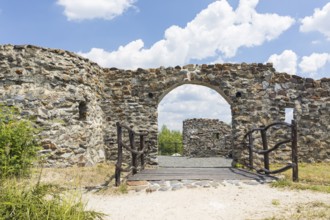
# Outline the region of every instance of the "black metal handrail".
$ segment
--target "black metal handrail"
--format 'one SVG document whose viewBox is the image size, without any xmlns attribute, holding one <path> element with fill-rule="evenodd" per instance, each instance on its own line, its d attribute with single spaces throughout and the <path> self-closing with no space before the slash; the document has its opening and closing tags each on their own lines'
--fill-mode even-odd
<svg viewBox="0 0 330 220">
<path fill-rule="evenodd" d="M 140 158 L 141 168 L 141 170 L 143 170 L 145 166 L 145 154 L 146 154 L 148 150 L 147 145 L 145 145 L 145 138 L 148 134 L 148 132 L 141 133 L 133 131 L 132 128 L 129 127 L 118 122 L 116 123 L 117 129 L 117 137 L 118 151 L 118 155 L 115 172 L 115 186 L 119 186 L 121 182 L 120 176 L 121 178 L 121 172 L 126 172 L 131 170 L 131 171 L 133 175 L 137 173 L 138 169 L 138 158 Z M 128 170 L 124 170 L 122 167 L 123 157 L 123 148 L 124 148 L 130 152 L 131 152 L 132 162 L 131 161 L 131 166 Z M 123 128 L 127 130 L 129 135 L 129 145 L 131 146 L 127 146 L 123 141 Z M 139 149 L 136 148 L 135 143 L 135 136 L 139 136 L 139 140 L 140 144 Z"/>
<path fill-rule="evenodd" d="M 248 148 L 249 152 L 249 163 L 247 166 L 252 169 L 255 169 L 258 173 L 273 174 L 280 173 L 292 168 L 292 177 L 293 181 L 297 182 L 299 180 L 298 175 L 298 164 L 297 141 L 297 125 L 295 121 L 296 120 L 292 120 L 291 124 L 284 122 L 279 122 L 273 123 L 267 126 L 259 127 L 261 128 L 252 129 L 244 136 L 244 140 L 245 144 Z M 269 153 L 277 149 L 284 144 L 291 143 L 292 156 L 292 162 L 287 164 L 286 166 L 276 170 L 270 170 L 269 163 Z M 268 129 L 275 126 L 283 126 L 291 128 L 291 138 L 282 141 L 275 144 L 272 148 L 268 148 L 267 133 Z M 260 169 L 256 169 L 254 166 L 254 153 L 264 155 L 264 168 Z M 254 142 L 253 133 L 259 131 L 260 131 L 261 135 L 263 150 L 258 150 L 254 148 Z M 248 143 L 245 141 L 248 136 Z"/>
</svg>

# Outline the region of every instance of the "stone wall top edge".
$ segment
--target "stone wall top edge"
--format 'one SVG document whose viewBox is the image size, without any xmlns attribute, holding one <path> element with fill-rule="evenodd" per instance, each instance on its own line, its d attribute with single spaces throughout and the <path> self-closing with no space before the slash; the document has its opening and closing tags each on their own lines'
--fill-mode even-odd
<svg viewBox="0 0 330 220">
<path fill-rule="evenodd" d="M 74 52 L 73 52 L 66 50 L 54 48 L 48 48 L 34 45 L 28 44 L 21 45 L 3 44 L 4 45 L 0 45 L 0 53 L 2 49 L 3 50 L 8 50 L 19 51 L 25 49 L 39 50 L 45 52 L 53 53 L 62 56 L 60 55 L 67 55 L 72 58 L 80 60 L 85 62 L 100 69 L 105 69 L 95 62 L 91 61 L 91 60 L 80 55 Z"/>
<path fill-rule="evenodd" d="M 262 67 L 273 68 L 273 67 L 272 63 L 263 64 L 261 63 L 247 63 L 244 62 L 240 63 L 225 63 L 205 64 L 190 64 L 173 66 L 169 66 L 165 67 L 166 66 L 162 66 L 155 68 L 145 68 L 125 69 L 115 67 L 105 68 L 103 69 L 110 71 L 119 71 L 140 72 L 153 72 L 157 70 L 171 70 L 180 69 L 184 70 L 189 69 L 187 70 L 194 69 L 205 69 L 217 67 L 217 68 L 226 67 L 231 67 L 239 69 L 244 66 L 249 67 Z"/>
<path fill-rule="evenodd" d="M 201 118 L 192 118 L 190 119 L 186 119 L 182 122 L 194 122 L 198 121 L 205 122 L 219 122 L 226 123 L 224 122 L 219 119 L 215 119 Z"/>
<path fill-rule="evenodd" d="M 274 73 L 275 77 L 279 77 L 284 76 L 289 78 L 293 78 L 299 80 L 301 80 L 305 82 L 307 81 L 308 82 L 330 82 L 330 78 L 322 77 L 324 78 L 319 79 L 315 79 L 307 77 L 302 77 L 297 75 L 289 74 L 285 72 L 276 72 Z"/>
<path fill-rule="evenodd" d="M 276 76 L 283 76 L 300 80 L 311 82 L 323 82 L 330 83 L 330 78 L 324 78 L 316 80 L 312 78 L 302 77 L 296 75 L 292 75 L 284 72 L 277 72 L 273 67 L 273 63 L 265 63 L 267 64 L 259 63 L 244 63 L 246 62 L 238 63 L 225 63 L 219 64 L 221 63 L 213 64 L 190 64 L 179 66 L 167 67 L 161 66 L 157 68 L 149 68 L 125 69 L 121 69 L 116 67 L 106 68 L 101 67 L 99 64 L 77 54 L 73 52 L 61 49 L 52 48 L 48 48 L 29 44 L 20 45 L 4 44 L 0 45 L 0 50 L 21 50 L 26 48 L 39 50 L 47 52 L 54 53 L 59 55 L 63 55 L 65 54 L 71 57 L 88 63 L 92 66 L 96 66 L 97 68 L 101 69 L 105 72 L 115 74 L 123 71 L 132 73 L 132 74 L 141 72 L 146 73 L 150 72 L 154 72 L 157 70 L 165 70 L 184 69 L 182 70 L 189 69 L 187 70 L 196 69 L 207 69 L 216 67 L 219 68 L 231 67 L 239 70 L 242 67 L 257 67 L 262 68 L 273 69 Z"/>
</svg>

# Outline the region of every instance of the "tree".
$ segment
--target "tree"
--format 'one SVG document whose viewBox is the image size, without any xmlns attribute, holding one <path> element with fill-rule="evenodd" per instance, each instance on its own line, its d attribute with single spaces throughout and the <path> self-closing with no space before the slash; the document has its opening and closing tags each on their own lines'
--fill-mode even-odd
<svg viewBox="0 0 330 220">
<path fill-rule="evenodd" d="M 181 155 L 183 151 L 182 140 L 182 135 L 180 131 L 177 131 L 168 129 L 166 125 L 163 125 L 159 134 L 158 137 L 159 151 L 161 155 L 171 155 L 175 153 L 180 153 Z"/>
</svg>

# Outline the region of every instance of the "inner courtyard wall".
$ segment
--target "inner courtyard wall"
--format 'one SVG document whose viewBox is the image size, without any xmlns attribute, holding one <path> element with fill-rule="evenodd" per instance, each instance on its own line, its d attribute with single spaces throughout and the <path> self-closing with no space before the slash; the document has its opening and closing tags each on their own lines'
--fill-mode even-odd
<svg viewBox="0 0 330 220">
<path fill-rule="evenodd" d="M 231 126 L 217 119 L 193 118 L 195 119 L 187 119 L 183 121 L 183 128 L 182 132 L 183 140 L 183 156 L 192 157 L 215 157 L 219 156 L 226 157 L 231 157 L 232 149 Z"/>
</svg>

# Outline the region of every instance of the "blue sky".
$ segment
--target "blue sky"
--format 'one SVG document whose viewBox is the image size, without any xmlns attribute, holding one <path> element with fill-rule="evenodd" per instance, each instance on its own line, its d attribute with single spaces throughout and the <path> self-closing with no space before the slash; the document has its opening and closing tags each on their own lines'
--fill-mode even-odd
<svg viewBox="0 0 330 220">
<path fill-rule="evenodd" d="M 240 62 L 257 63 L 273 62 L 277 70 L 317 79 L 330 76 L 330 1 L 320 0 L 223 0 L 219 1 L 205 0 L 148 0 L 31 0 L 27 1 L 9 0 L 0 0 L 0 44 L 32 44 L 52 48 L 60 48 L 78 53 L 106 67 L 116 66 L 122 68 L 153 67 L 182 65 L 190 63 Z M 225 121 L 230 121 L 230 111 L 224 100 L 215 92 L 204 87 L 192 86 L 183 86 L 174 90 L 163 99 L 159 106 L 159 125 L 166 121 L 172 129 L 181 129 L 181 119 L 195 117 L 219 118 Z"/>
</svg>

